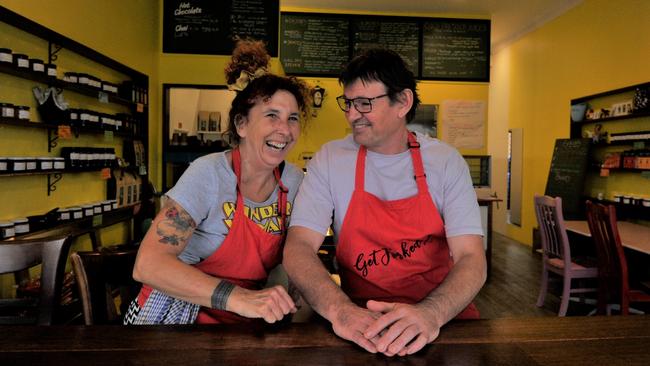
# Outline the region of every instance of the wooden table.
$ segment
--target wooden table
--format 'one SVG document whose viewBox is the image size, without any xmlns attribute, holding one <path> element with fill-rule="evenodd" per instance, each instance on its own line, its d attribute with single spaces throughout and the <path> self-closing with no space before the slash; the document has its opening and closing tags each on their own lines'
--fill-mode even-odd
<svg viewBox="0 0 650 366">
<path fill-rule="evenodd" d="M 216 326 L 53 326 L 49 327 L 21 326 L 0 326 L 0 365 L 111 365 L 292 365 L 488 365 L 492 364 L 513 365 L 650 365 L 650 316 L 631 316 L 626 317 L 554 317 L 503 319 L 453 322 L 444 327 L 439 338 L 417 354 L 403 358 L 371 354 L 335 336 L 328 325 L 313 323 L 297 323 L 268 327 Z"/>
<path fill-rule="evenodd" d="M 650 227 L 645 226 L 624 221 L 618 221 L 617 225 L 622 245 L 627 248 L 646 254 L 650 254 Z M 587 221 L 565 221 L 566 229 L 584 236 L 591 237 L 591 235 Z"/>
</svg>

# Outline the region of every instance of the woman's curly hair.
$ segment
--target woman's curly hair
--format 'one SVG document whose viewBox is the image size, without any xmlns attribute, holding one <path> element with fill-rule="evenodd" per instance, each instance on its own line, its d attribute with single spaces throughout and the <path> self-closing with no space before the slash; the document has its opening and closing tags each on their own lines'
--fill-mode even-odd
<svg viewBox="0 0 650 366">
<path fill-rule="evenodd" d="M 266 73 L 271 58 L 266 49 L 263 41 L 261 41 L 250 39 L 238 39 L 232 54 L 231 60 L 225 69 L 226 80 L 228 85 L 234 84 L 240 76 L 243 71 L 252 75 L 262 68 Z"/>
</svg>

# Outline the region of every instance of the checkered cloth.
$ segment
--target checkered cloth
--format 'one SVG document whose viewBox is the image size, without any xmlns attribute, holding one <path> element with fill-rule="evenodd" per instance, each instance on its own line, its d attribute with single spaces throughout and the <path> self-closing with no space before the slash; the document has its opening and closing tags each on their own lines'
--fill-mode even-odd
<svg viewBox="0 0 650 366">
<path fill-rule="evenodd" d="M 141 309 L 136 300 L 131 303 L 124 319 L 124 325 L 139 325 L 176 324 L 194 324 L 201 306 L 174 298 L 154 289 L 150 294 Z"/>
</svg>

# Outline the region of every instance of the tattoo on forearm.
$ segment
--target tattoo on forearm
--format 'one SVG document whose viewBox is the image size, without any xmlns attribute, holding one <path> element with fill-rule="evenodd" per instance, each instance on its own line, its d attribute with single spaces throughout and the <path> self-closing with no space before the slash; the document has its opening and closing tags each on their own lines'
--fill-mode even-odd
<svg viewBox="0 0 650 366">
<path fill-rule="evenodd" d="M 157 233 L 160 237 L 159 242 L 165 244 L 169 244 L 177 247 L 181 242 L 188 240 L 192 233 L 192 229 L 194 228 L 194 222 L 187 212 L 178 209 L 177 207 L 171 206 L 165 212 L 165 218 L 157 224 Z"/>
</svg>

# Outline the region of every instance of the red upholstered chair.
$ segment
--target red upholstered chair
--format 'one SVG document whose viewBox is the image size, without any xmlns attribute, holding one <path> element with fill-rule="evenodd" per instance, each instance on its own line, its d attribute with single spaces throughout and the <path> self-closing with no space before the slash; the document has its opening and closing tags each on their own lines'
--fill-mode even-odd
<svg viewBox="0 0 650 366">
<path fill-rule="evenodd" d="M 595 260 L 572 258 L 562 212 L 562 201 L 560 197 L 538 196 L 534 197 L 536 215 L 539 226 L 542 246 L 543 262 L 541 285 L 537 303 L 538 308 L 543 306 L 546 294 L 548 290 L 549 271 L 559 275 L 563 277 L 563 289 L 558 316 L 566 316 L 570 295 L 574 293 L 581 293 L 596 292 L 596 287 L 583 287 L 573 284 L 573 279 L 595 279 L 599 276 Z"/>
<path fill-rule="evenodd" d="M 598 261 L 599 280 L 598 297 L 598 314 L 610 314 L 609 304 L 620 304 L 621 315 L 629 315 L 629 303 L 642 302 L 650 302 L 650 294 L 639 290 L 631 289 L 629 283 L 627 262 L 617 227 L 616 211 L 613 205 L 607 206 L 587 201 L 587 218 L 592 237 L 596 244 Z"/>
</svg>

